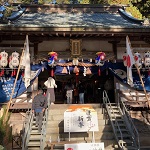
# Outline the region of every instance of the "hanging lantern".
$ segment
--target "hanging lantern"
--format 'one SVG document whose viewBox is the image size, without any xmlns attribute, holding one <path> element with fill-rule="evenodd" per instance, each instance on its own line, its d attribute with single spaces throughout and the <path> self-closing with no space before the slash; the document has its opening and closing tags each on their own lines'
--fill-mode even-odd
<svg viewBox="0 0 150 150">
<path fill-rule="evenodd" d="M 0 76 L 3 76 L 4 74 L 4 67 L 6 67 L 8 63 L 7 58 L 8 60 L 8 53 L 7 53 L 4 51 L 0 53 L 0 66 L 2 69 L 0 73 Z"/>
<path fill-rule="evenodd" d="M 134 55 L 135 63 L 136 65 L 139 69 L 142 68 L 142 61 L 141 56 L 139 52 L 135 52 Z"/>
<path fill-rule="evenodd" d="M 8 53 L 7 53 L 4 51 L 0 53 L 1 57 L 1 65 L 2 67 L 6 67 L 8 63 L 7 58 L 8 60 Z"/>
<path fill-rule="evenodd" d="M 9 68 L 13 69 L 12 62 L 12 56 L 13 55 L 9 56 L 8 63 L 9 61 Z"/>
<path fill-rule="evenodd" d="M 149 52 L 145 52 L 144 55 L 144 64 L 146 68 L 149 68 L 150 66 L 150 52 L 148 51 Z"/>
<path fill-rule="evenodd" d="M 19 53 L 18 52 L 14 52 L 10 55 L 12 56 L 9 56 L 9 68 L 11 68 L 12 70 L 11 76 L 15 76 L 16 74 L 16 70 L 14 68 L 18 67 L 19 65 Z"/>
<path fill-rule="evenodd" d="M 55 66 L 55 62 L 57 59 L 58 54 L 55 52 L 49 52 L 48 55 L 48 64 L 52 69 L 51 68 L 51 73 L 50 73 L 52 77 L 54 76 L 54 72 L 53 67 Z"/>
<path fill-rule="evenodd" d="M 96 54 L 97 56 L 95 60 L 96 67 L 97 66 L 99 66 L 98 74 L 100 77 L 101 73 L 100 66 L 103 66 L 105 61 L 104 62 L 106 55 L 104 52 L 97 52 Z"/>
<path fill-rule="evenodd" d="M 48 55 L 48 64 L 49 66 L 53 66 L 55 62 L 57 59 L 58 54 L 55 52 L 49 52 Z"/>
<path fill-rule="evenodd" d="M 106 54 L 103 52 L 97 52 L 96 54 L 97 56 L 95 60 L 95 64 L 98 66 L 103 66 L 104 64 L 104 62 Z"/>
<path fill-rule="evenodd" d="M 13 68 L 15 68 L 19 66 L 19 53 L 17 52 L 13 52 L 11 56 L 12 56 L 11 61 L 11 65 L 12 63 Z"/>
</svg>

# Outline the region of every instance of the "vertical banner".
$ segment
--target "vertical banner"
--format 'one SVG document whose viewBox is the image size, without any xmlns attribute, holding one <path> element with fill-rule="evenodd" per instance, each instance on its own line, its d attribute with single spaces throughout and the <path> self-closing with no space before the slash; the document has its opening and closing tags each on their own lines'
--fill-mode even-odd
<svg viewBox="0 0 150 150">
<path fill-rule="evenodd" d="M 128 35 L 126 38 L 126 43 L 127 57 L 127 82 L 132 88 L 134 86 L 133 82 L 132 71 L 132 67 L 134 63 L 135 65 L 135 62 L 134 57 L 132 53 L 132 49 L 130 41 Z"/>
</svg>

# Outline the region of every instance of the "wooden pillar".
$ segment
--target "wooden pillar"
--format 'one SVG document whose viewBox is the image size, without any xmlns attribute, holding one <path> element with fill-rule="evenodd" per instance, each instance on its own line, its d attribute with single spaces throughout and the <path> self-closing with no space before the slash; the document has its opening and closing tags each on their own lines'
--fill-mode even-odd
<svg viewBox="0 0 150 150">
<path fill-rule="evenodd" d="M 38 52 L 38 44 L 40 43 L 37 42 L 35 43 L 34 44 L 34 54 L 35 62 L 37 60 Z"/>
<path fill-rule="evenodd" d="M 112 44 L 112 46 L 113 52 L 115 56 L 115 59 L 117 59 L 117 44 L 121 41 L 109 41 L 107 42 Z"/>
<path fill-rule="evenodd" d="M 30 39 L 31 40 L 29 41 L 33 43 L 34 51 L 34 57 L 35 61 L 37 61 L 38 51 L 38 47 L 39 43 L 43 42 L 42 41 Z"/>
</svg>

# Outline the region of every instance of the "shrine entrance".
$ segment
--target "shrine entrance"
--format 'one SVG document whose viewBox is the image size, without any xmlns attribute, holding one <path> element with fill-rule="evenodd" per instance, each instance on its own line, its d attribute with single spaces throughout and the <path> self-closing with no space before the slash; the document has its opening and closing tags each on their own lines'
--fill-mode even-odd
<svg viewBox="0 0 150 150">
<path fill-rule="evenodd" d="M 84 102 L 87 103 L 103 103 L 102 96 L 103 98 L 103 90 L 106 90 L 110 99 L 111 102 L 115 101 L 114 100 L 114 78 L 112 74 L 108 73 L 107 69 L 100 73 L 102 74 L 100 76 L 97 74 L 92 74 L 84 76 L 81 74 L 77 76 L 75 74 L 59 75 L 54 75 L 54 78 L 56 82 L 57 86 L 57 87 L 55 90 L 55 99 L 56 97 L 55 103 L 58 104 L 65 104 L 67 100 L 65 86 L 69 80 L 70 81 L 74 86 L 77 85 L 77 82 L 80 81 L 82 82 L 85 88 Z M 39 76 L 38 78 L 40 87 L 44 88 L 44 83 L 48 78 L 50 73 L 48 70 L 44 70 Z M 79 99 L 78 97 L 78 101 L 79 103 Z M 73 102 L 74 104 L 74 100 L 73 98 Z M 74 94 L 73 97 L 74 99 Z"/>
</svg>

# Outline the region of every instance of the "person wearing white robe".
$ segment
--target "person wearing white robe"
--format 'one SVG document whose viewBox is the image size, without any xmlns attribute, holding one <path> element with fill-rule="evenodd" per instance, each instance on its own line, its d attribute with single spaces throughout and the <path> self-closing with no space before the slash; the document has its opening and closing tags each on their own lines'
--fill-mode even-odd
<svg viewBox="0 0 150 150">
<path fill-rule="evenodd" d="M 54 79 L 51 77 L 50 76 L 46 82 L 44 82 L 44 86 L 45 85 L 47 89 L 46 96 L 47 97 L 48 105 L 56 103 L 55 102 L 55 95 L 54 88 L 57 88 L 57 86 Z"/>
</svg>

